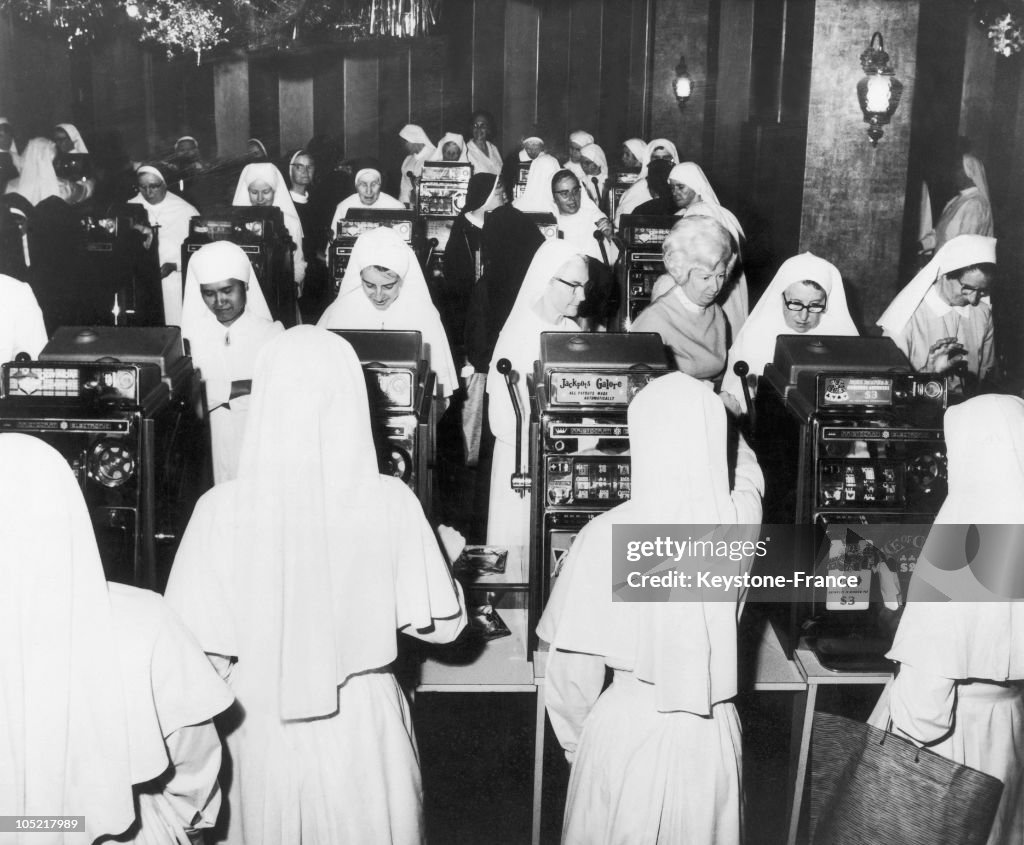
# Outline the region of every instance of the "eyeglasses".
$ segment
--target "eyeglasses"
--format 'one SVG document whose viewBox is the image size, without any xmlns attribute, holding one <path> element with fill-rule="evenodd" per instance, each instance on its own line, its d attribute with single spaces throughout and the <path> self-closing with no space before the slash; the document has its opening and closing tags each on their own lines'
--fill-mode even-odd
<svg viewBox="0 0 1024 845">
<path fill-rule="evenodd" d="M 577 196 L 581 194 L 581 188 L 577 185 L 574 189 L 554 191 L 554 195 L 562 199 L 567 200 L 574 196 Z"/>
<path fill-rule="evenodd" d="M 578 290 L 585 288 L 585 283 L 578 283 L 565 280 L 554 276 L 552 280 L 560 283 L 572 289 L 574 294 Z"/>
<path fill-rule="evenodd" d="M 988 295 L 990 291 L 986 288 L 981 288 L 965 284 L 962 282 L 958 281 L 962 295 L 967 296 L 972 296 L 976 294 L 982 297 Z"/>
<path fill-rule="evenodd" d="M 801 312 L 806 310 L 810 314 L 820 314 L 825 312 L 827 307 L 827 302 L 804 303 L 797 300 L 788 300 L 783 296 L 784 305 L 786 309 L 792 312 Z"/>
</svg>

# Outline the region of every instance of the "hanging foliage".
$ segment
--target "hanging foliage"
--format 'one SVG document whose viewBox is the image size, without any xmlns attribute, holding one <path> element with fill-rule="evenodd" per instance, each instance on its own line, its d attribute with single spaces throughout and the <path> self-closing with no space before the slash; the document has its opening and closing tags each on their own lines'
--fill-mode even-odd
<svg viewBox="0 0 1024 845">
<path fill-rule="evenodd" d="M 181 53 L 195 53 L 197 61 L 214 47 L 225 43 L 248 48 L 285 47 L 297 40 L 324 37 L 357 40 L 368 38 L 405 38 L 429 35 L 439 20 L 442 0 L 0 0 L 0 11 L 9 9 L 22 20 L 57 32 L 71 44 L 87 43 L 103 28 L 110 29 L 123 23 L 122 11 L 142 28 L 141 39 L 164 46 L 169 57 Z"/>
</svg>

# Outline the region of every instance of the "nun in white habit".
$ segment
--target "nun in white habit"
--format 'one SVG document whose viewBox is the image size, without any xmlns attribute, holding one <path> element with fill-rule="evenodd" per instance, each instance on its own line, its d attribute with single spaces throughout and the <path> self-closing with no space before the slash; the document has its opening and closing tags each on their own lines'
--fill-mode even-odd
<svg viewBox="0 0 1024 845">
<path fill-rule="evenodd" d="M 857 336 L 859 332 L 850 316 L 841 274 L 833 264 L 808 252 L 788 259 L 783 263 L 736 336 L 729 351 L 727 366 L 721 390 L 731 395 L 743 406 L 744 399 L 740 379 L 732 370 L 737 361 L 747 362 L 751 376 L 761 376 L 767 364 L 773 362 L 778 335 L 792 334 Z M 820 313 L 812 313 L 808 307 L 796 312 L 787 308 L 787 302 L 803 306 L 824 307 Z"/>
<path fill-rule="evenodd" d="M 145 207 L 150 225 L 160 227 L 157 235 L 162 278 L 162 297 L 164 310 L 165 324 L 170 326 L 181 325 L 182 301 L 182 276 L 180 270 L 182 244 L 188 236 L 191 218 L 200 214 L 195 207 L 169 190 L 164 176 L 158 168 L 148 165 L 138 167 L 136 173 L 140 193 L 127 201 Z"/>
<path fill-rule="evenodd" d="M 303 231 L 300 218 L 291 197 L 288 185 L 279 169 L 269 162 L 257 162 L 246 165 L 239 177 L 232 204 L 238 206 L 275 206 L 281 210 L 286 228 L 295 246 L 293 257 L 295 282 L 300 284 L 305 277 L 306 263 L 303 248 Z"/>
<path fill-rule="evenodd" d="M 557 210 L 553 202 L 551 179 L 561 169 L 557 159 L 553 156 L 542 152 L 532 160 L 527 177 L 527 181 L 522 194 L 512 202 L 513 206 L 524 213 L 546 213 L 555 214 Z"/>
<path fill-rule="evenodd" d="M 950 356 L 960 353 L 967 364 L 968 373 L 975 379 L 984 379 L 995 366 L 994 330 L 992 308 L 985 296 L 988 290 L 970 286 L 968 282 L 979 284 L 996 262 L 996 239 L 978 235 L 960 235 L 945 243 L 897 296 L 877 321 L 885 336 L 891 337 L 908 358 L 915 371 L 944 372 L 950 368 Z"/>
<path fill-rule="evenodd" d="M 657 138 L 649 142 L 646 147 L 641 162 L 641 169 L 637 181 L 626 190 L 621 197 L 617 206 L 615 224 L 617 228 L 622 214 L 631 214 L 636 207 L 653 198 L 647 183 L 647 169 L 652 159 L 657 158 L 667 158 L 675 163 L 679 162 L 679 156 L 675 144 L 666 138 Z"/>
<path fill-rule="evenodd" d="M 468 162 L 468 159 L 465 139 L 462 135 L 452 132 L 448 132 L 441 138 L 436 146 L 436 155 L 435 157 L 437 161 L 451 161 L 464 163 Z"/>
<path fill-rule="evenodd" d="M 467 622 L 461 590 L 451 577 L 435 537 L 413 492 L 400 480 L 378 474 L 363 368 L 351 347 L 340 337 L 313 326 L 297 326 L 274 339 L 261 354 L 253 381 L 253 401 L 237 480 L 211 489 L 199 502 L 176 557 L 166 593 L 208 654 L 216 655 L 245 714 L 242 723 L 227 739 L 233 767 L 227 842 L 260 845 L 291 843 L 385 843 L 419 845 L 423 840 L 421 780 L 409 705 L 389 666 L 397 656 L 397 631 L 431 642 L 450 642 Z"/>
<path fill-rule="evenodd" d="M 187 629 L 157 593 L 105 582 L 91 520 L 74 474 L 63 456 L 37 437 L 11 433 L 0 435 L 0 510 L 16 515 L 4 535 L 4 552 L 0 557 L 0 755 L 0 814 L 7 816 L 85 815 L 77 834 L 41 831 L 5 834 L 2 841 L 22 845 L 56 845 L 65 841 L 90 843 L 102 836 L 122 834 L 116 842 L 168 845 L 198 840 L 217 818 L 221 798 L 217 781 L 222 749 L 212 718 L 231 704 L 233 698 Z"/>
<path fill-rule="evenodd" d="M 580 163 L 582 148 L 588 145 L 594 144 L 594 136 L 583 130 L 577 130 L 569 134 L 569 158 L 562 167 L 572 172 L 582 181 L 585 175 Z"/>
<path fill-rule="evenodd" d="M 355 192 L 341 201 L 337 206 L 331 224 L 331 232 L 333 238 L 337 231 L 337 223 L 346 217 L 350 209 L 367 209 L 400 210 L 405 208 L 404 204 L 397 199 L 381 190 L 382 178 L 381 172 L 374 168 L 363 168 L 356 172 L 354 179 Z"/>
<path fill-rule="evenodd" d="M 69 154 L 85 154 L 89 152 L 81 134 L 75 125 L 68 123 L 61 123 L 56 125 L 54 133 L 54 140 L 60 151 Z"/>
<path fill-rule="evenodd" d="M 413 124 L 407 124 L 399 131 L 399 136 L 405 143 L 408 154 L 403 161 L 401 167 L 401 178 L 399 200 L 407 206 L 412 207 L 414 200 L 414 190 L 421 174 L 424 163 L 435 159 L 438 154 L 436 149 L 425 132 L 420 126 Z"/>
<path fill-rule="evenodd" d="M 19 177 L 10 181 L 7 185 L 5 193 L 18 193 L 34 206 L 50 196 L 61 196 L 60 184 L 54 167 L 54 163 L 57 153 L 56 145 L 50 139 L 39 137 L 29 140 L 22 157 L 22 165 Z"/>
<path fill-rule="evenodd" d="M 742 605 L 740 595 L 713 598 L 668 596 L 651 604 L 613 599 L 613 526 L 641 523 L 751 526 L 735 536 L 747 539 L 760 523 L 763 477 L 752 451 L 740 437 L 734 484 L 730 490 L 726 411 L 721 401 L 707 386 L 680 372 L 655 379 L 635 396 L 628 409 L 632 471 L 631 499 L 585 525 L 571 547 L 536 631 L 551 647 L 546 672 L 546 704 L 555 732 L 572 766 L 561 842 L 576 845 L 703 843 L 738 845 L 741 841 L 741 725 L 732 699 L 737 695 L 737 624 Z M 717 574 L 740 575 L 752 564 L 750 560 L 700 562 Z M 602 693 L 606 667 L 614 670 L 613 683 Z"/>
<path fill-rule="evenodd" d="M 596 144 L 590 143 L 581 148 L 580 168 L 583 173 L 581 180 L 591 199 L 595 204 L 600 205 L 604 196 L 605 186 L 609 175 L 607 159 L 601 147 Z"/>
<path fill-rule="evenodd" d="M 0 363 L 13 361 L 17 354 L 25 352 L 35 361 L 48 340 L 42 313 L 30 285 L 9 276 L 0 274 Z"/>
<path fill-rule="evenodd" d="M 742 260 L 742 255 L 745 236 L 739 221 L 732 212 L 721 205 L 715 192 L 701 167 L 693 162 L 681 162 L 673 167 L 668 180 L 675 196 L 676 186 L 684 186 L 692 195 L 676 213 L 676 217 L 705 216 L 714 218 L 729 231 L 736 243 L 739 258 L 734 273 L 734 277 L 729 283 L 729 292 L 722 305 L 730 324 L 734 339 L 745 324 L 749 310 L 749 298 L 748 287 Z M 655 286 L 651 298 L 656 298 L 664 292 L 660 285 L 664 283 L 664 276 Z"/>
<path fill-rule="evenodd" d="M 438 312 L 432 301 L 422 270 L 414 253 L 390 227 L 382 226 L 359 235 L 353 248 L 337 297 L 320 318 L 318 326 L 328 329 L 414 330 L 421 331 L 431 368 L 437 377 L 440 395 L 446 399 L 459 387 L 458 374 L 453 361 L 448 340 Z"/>
<path fill-rule="evenodd" d="M 585 297 L 585 285 L 589 277 L 586 262 L 578 249 L 561 240 L 548 240 L 538 249 L 527 272 L 515 302 L 497 340 L 487 378 L 487 393 L 489 397 L 488 419 L 495 438 L 490 484 L 487 536 L 488 544 L 525 547 L 529 539 L 529 492 L 522 497 L 510 488 L 510 480 L 515 468 L 516 419 L 504 377 L 497 370 L 497 361 L 507 358 L 518 376 L 517 391 L 524 414 L 522 453 L 525 461 L 529 448 L 529 401 L 525 382 L 540 354 L 539 334 L 548 331 L 580 331 L 575 318 Z"/>
<path fill-rule="evenodd" d="M 192 257 L 188 265 L 181 326 L 183 336 L 189 343 L 194 364 L 200 371 L 204 386 L 210 430 L 215 485 L 236 477 L 242 440 L 250 402 L 249 391 L 257 357 L 263 346 L 284 330 L 281 323 L 273 321 L 260 286 L 253 273 L 247 255 L 234 243 L 218 241 L 202 246 Z"/>
<path fill-rule="evenodd" d="M 906 607 L 888 657 L 901 663 L 896 678 L 878 703 L 870 722 L 884 728 L 891 718 L 894 729 L 939 754 L 999 778 L 1005 785 L 988 845 L 1019 845 L 1024 839 L 1024 591 L 1020 572 L 1024 543 L 1024 401 L 1014 396 L 992 394 L 975 397 L 946 411 L 944 425 L 948 462 L 948 493 L 913 573 Z M 968 528 L 978 530 L 977 555 L 967 565 Z"/>
</svg>

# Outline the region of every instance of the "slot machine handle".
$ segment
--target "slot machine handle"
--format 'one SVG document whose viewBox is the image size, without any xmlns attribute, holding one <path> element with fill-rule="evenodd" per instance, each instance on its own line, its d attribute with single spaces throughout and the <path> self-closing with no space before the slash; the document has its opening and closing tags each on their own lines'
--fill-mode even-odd
<svg viewBox="0 0 1024 845">
<path fill-rule="evenodd" d="M 520 399 L 512 380 L 512 365 L 508 358 L 500 358 L 496 365 L 497 371 L 504 377 L 516 419 L 515 468 L 510 481 L 513 490 L 523 497 L 530 487 L 530 478 L 528 472 L 523 471 L 522 460 L 523 411 L 520 405 Z"/>
<path fill-rule="evenodd" d="M 735 362 L 733 369 L 734 374 L 738 376 L 741 384 L 745 405 L 746 405 L 750 428 L 751 432 L 756 430 L 756 413 L 753 403 L 747 376 L 749 372 L 749 366 L 746 361 L 740 360 Z"/>
<path fill-rule="evenodd" d="M 971 397 L 968 385 L 967 375 L 969 371 L 967 360 L 961 359 L 952 366 L 952 374 L 958 378 L 960 383 L 961 392 L 965 399 Z"/>
<path fill-rule="evenodd" d="M 429 268 L 432 257 L 439 244 L 438 238 L 431 238 L 426 241 L 427 252 L 423 267 Z"/>
<path fill-rule="evenodd" d="M 610 266 L 607 252 L 604 240 L 605 238 L 604 234 L 599 230 L 594 229 L 593 236 L 597 241 L 599 246 L 603 261 L 606 266 Z"/>
</svg>

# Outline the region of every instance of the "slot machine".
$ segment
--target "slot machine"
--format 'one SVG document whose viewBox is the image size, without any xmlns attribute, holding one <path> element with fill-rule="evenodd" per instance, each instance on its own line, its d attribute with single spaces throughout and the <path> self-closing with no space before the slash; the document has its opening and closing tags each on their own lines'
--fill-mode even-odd
<svg viewBox="0 0 1024 845">
<path fill-rule="evenodd" d="M 104 288 L 107 292 L 106 310 L 112 315 L 109 324 L 124 326 L 160 326 L 164 324 L 158 242 L 159 229 L 150 227 L 147 212 L 143 206 L 132 203 L 117 203 L 109 206 L 98 213 L 89 212 L 81 216 L 83 254 L 79 266 L 85 285 L 94 288 Z M 147 240 L 143 231 L 153 231 L 153 236 Z"/>
<path fill-rule="evenodd" d="M 615 172 L 612 177 L 608 192 L 609 213 L 609 217 L 614 220 L 623 194 L 633 185 L 639 180 L 639 169 L 635 170 L 624 170 Z"/>
<path fill-rule="evenodd" d="M 425 237 L 428 250 L 424 260 L 424 273 L 436 305 L 442 312 L 451 307 L 447 287 L 444 282 L 443 258 L 454 220 L 462 213 L 466 202 L 469 182 L 473 171 L 472 165 L 466 162 L 424 162 L 416 194 L 418 212 L 425 228 Z"/>
<path fill-rule="evenodd" d="M 627 330 L 642 310 L 650 304 L 654 284 L 665 271 L 661 245 L 679 218 L 647 215 L 623 215 L 620 224 L 620 234 L 625 244 L 620 270 L 621 300 L 627 306 L 622 309 L 623 330 Z"/>
<path fill-rule="evenodd" d="M 224 206 L 211 209 L 191 219 L 189 235 L 182 245 L 182 278 L 186 278 L 187 266 L 191 256 L 203 246 L 214 241 L 227 240 L 239 246 L 248 256 L 273 318 L 289 328 L 297 323 L 293 251 L 296 247 L 287 230 L 281 210 L 275 207 Z"/>
<path fill-rule="evenodd" d="M 430 369 L 424 353 L 421 333 L 417 331 L 332 330 L 351 344 L 364 368 L 380 472 L 402 479 L 416 494 L 426 514 L 431 514 L 435 455 L 436 404 L 436 376 Z"/>
<path fill-rule="evenodd" d="M 198 432 L 191 422 L 194 385 L 191 359 L 185 356 L 178 327 L 154 328 L 61 327 L 36 361 L 6 362 L 0 370 L 0 431 L 26 433 L 46 441 L 64 456 L 81 486 L 95 532 L 107 579 L 150 589 L 158 588 L 166 574 L 159 566 L 158 547 L 176 546 L 199 492 L 193 485 L 198 475 Z M 168 565 L 174 548 L 165 552 Z"/>
<path fill-rule="evenodd" d="M 337 296 L 355 242 L 361 234 L 381 226 L 391 227 L 417 254 L 423 250 L 423 235 L 415 211 L 402 209 L 367 209 L 351 208 L 346 212 L 346 217 L 338 221 L 334 235 L 329 248 L 329 273 L 333 283 L 333 296 Z"/>
<path fill-rule="evenodd" d="M 627 416 L 628 403 L 643 386 L 668 371 L 663 343 L 656 333 L 574 333 L 550 332 L 541 334 L 540 357 L 528 382 L 531 405 L 530 457 L 532 506 L 531 523 L 531 633 L 535 627 L 565 556 L 580 529 L 594 517 L 630 498 L 630 465 Z"/>
<path fill-rule="evenodd" d="M 764 523 L 790 523 L 807 527 L 795 561 L 787 564 L 809 574 L 850 573 L 858 575 L 859 586 L 805 585 L 788 610 L 789 652 L 803 633 L 824 666 L 837 670 L 863 671 L 886 668 L 884 654 L 890 646 L 899 610 L 894 591 L 905 597 L 912 571 L 928 530 L 946 495 L 946 465 L 943 421 L 948 395 L 943 377 L 914 371 L 890 338 L 783 335 L 778 338 L 774 363 L 767 366 L 757 394 L 755 445 L 766 479 Z M 890 614 L 882 610 L 888 583 Z"/>
<path fill-rule="evenodd" d="M 522 196 L 525 190 L 532 161 L 532 160 L 524 162 L 518 162 L 515 171 L 516 179 L 511 191 L 511 196 L 509 201 L 512 202 Z"/>
</svg>

